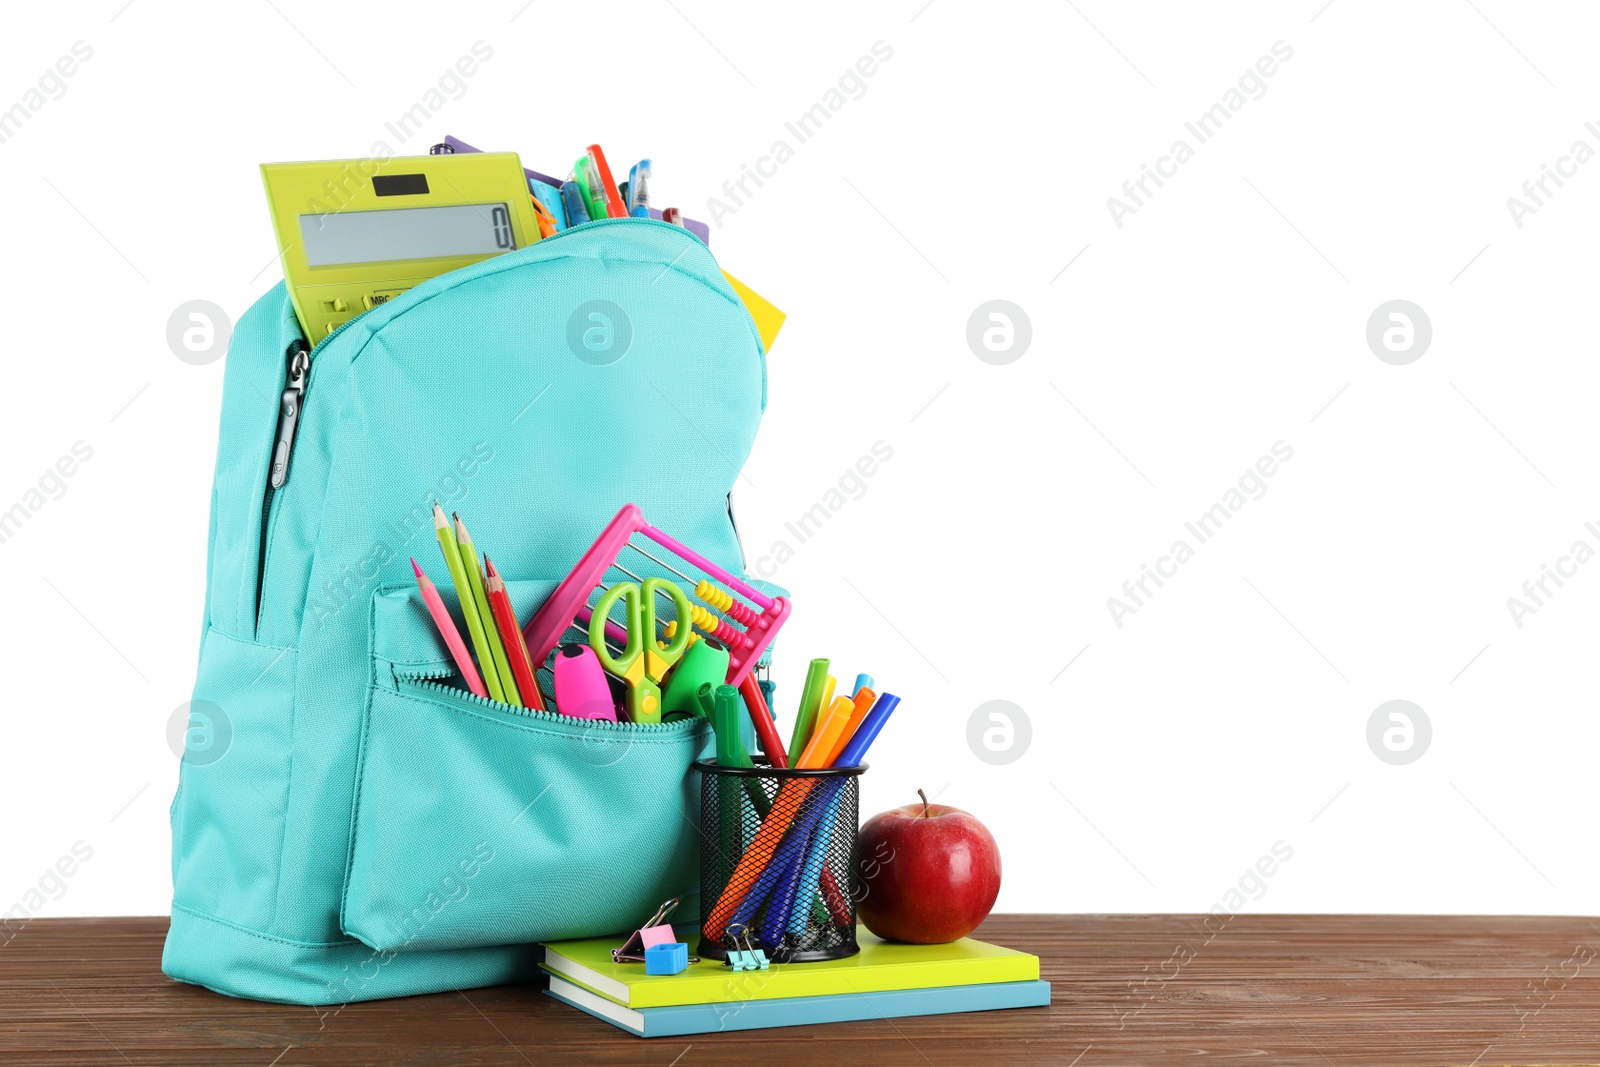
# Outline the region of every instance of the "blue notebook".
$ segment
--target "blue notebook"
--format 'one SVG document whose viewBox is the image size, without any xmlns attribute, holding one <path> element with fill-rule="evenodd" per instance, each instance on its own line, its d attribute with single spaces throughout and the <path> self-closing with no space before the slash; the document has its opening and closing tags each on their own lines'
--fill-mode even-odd
<svg viewBox="0 0 1600 1067">
<path fill-rule="evenodd" d="M 1049 1005 L 1051 993 L 1050 982 L 1039 980 L 875 992 L 630 1009 L 551 974 L 549 996 L 639 1036 L 650 1038 L 824 1023 L 943 1014 Z"/>
</svg>

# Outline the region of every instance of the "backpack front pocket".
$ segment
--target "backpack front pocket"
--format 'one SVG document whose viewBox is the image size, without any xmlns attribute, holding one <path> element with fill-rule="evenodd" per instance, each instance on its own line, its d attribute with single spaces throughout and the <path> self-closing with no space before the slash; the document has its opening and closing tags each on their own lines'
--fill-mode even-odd
<svg viewBox="0 0 1600 1067">
<path fill-rule="evenodd" d="M 599 722 L 522 709 L 479 697 L 448 684 L 451 664 L 414 589 L 374 596 L 372 620 L 373 673 L 363 725 L 350 858 L 341 913 L 343 931 L 382 951 L 406 951 L 499 945 L 607 934 L 634 926 L 664 900 L 692 889 L 696 869 L 696 799 L 689 767 L 706 744 L 708 729 L 700 719 L 657 725 Z M 511 583 L 518 604 L 546 595 L 554 583 Z"/>
</svg>

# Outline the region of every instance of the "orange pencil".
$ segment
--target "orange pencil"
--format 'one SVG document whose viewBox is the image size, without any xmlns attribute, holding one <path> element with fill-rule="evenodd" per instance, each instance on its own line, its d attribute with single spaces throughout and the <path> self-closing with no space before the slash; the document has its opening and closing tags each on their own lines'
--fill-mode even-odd
<svg viewBox="0 0 1600 1067">
<path fill-rule="evenodd" d="M 529 653 L 503 580 L 489 558 L 485 555 L 485 564 L 488 576 L 485 592 L 495 623 L 505 647 L 517 688 L 525 705 L 541 711 L 546 710 L 542 695 L 535 681 Z"/>
</svg>

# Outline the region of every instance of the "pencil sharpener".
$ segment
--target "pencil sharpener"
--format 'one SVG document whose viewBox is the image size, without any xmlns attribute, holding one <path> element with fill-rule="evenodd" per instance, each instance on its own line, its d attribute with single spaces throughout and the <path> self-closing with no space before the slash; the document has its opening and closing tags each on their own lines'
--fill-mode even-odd
<svg viewBox="0 0 1600 1067">
<path fill-rule="evenodd" d="M 679 974 L 688 968 L 688 944 L 679 942 L 656 944 L 647 948 L 644 953 L 646 974 L 667 976 Z"/>
</svg>

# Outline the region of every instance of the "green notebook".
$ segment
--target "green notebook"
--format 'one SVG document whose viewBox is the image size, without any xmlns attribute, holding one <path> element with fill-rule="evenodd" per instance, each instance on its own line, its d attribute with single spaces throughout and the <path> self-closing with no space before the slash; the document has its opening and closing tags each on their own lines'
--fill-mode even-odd
<svg viewBox="0 0 1600 1067">
<path fill-rule="evenodd" d="M 776 964 L 763 971 L 734 972 L 719 961 L 703 960 L 675 976 L 646 976 L 643 964 L 613 964 L 610 951 L 622 942 L 616 937 L 544 943 L 543 968 L 626 1007 L 640 1008 L 859 993 L 1037 980 L 1040 974 L 1039 959 L 1033 955 L 966 938 L 948 944 L 920 945 L 886 942 L 858 926 L 857 936 L 861 951 L 854 956 L 834 961 Z"/>
</svg>

